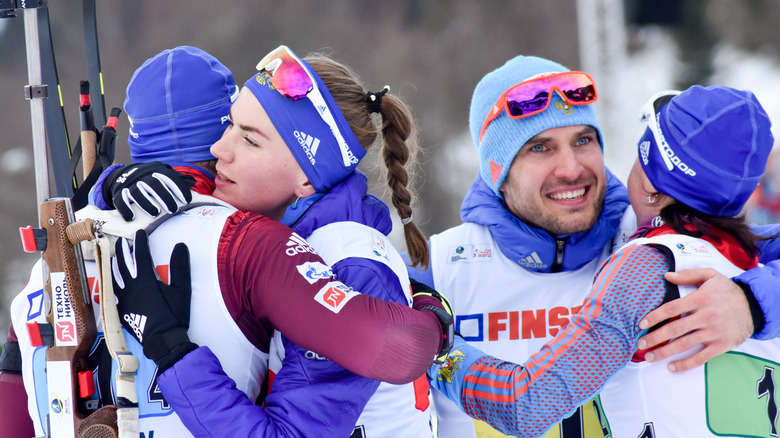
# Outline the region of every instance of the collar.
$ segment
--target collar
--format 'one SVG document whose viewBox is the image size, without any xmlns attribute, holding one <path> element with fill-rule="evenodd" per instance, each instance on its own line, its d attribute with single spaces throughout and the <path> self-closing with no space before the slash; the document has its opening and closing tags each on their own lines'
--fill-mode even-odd
<svg viewBox="0 0 780 438">
<path fill-rule="evenodd" d="M 294 231 L 305 238 L 318 228 L 333 222 L 346 221 L 357 222 L 368 226 L 386 235 L 392 231 L 392 223 L 387 205 L 377 197 L 368 193 L 368 184 L 366 175 L 359 171 L 355 171 L 314 202 L 300 214 L 297 220 L 290 226 Z"/>
<path fill-rule="evenodd" d="M 556 240 L 566 240 L 561 271 L 576 270 L 597 258 L 616 233 L 623 214 L 629 204 L 626 187 L 607 169 L 607 188 L 602 211 L 595 225 L 586 232 L 552 237 L 547 231 L 531 226 L 514 216 L 478 175 L 468 192 L 461 207 L 461 217 L 464 221 L 477 223 L 488 227 L 500 250 L 506 257 L 528 270 L 549 273 L 554 263 L 556 252 Z M 537 260 L 534 264 L 527 260 Z"/>
<path fill-rule="evenodd" d="M 701 236 L 700 238 L 710 243 L 725 257 L 735 265 L 741 269 L 748 270 L 758 265 L 758 255 L 750 256 L 736 241 L 732 236 L 721 229 L 713 227 L 709 229 L 719 238 L 719 241 L 706 236 Z M 669 234 L 678 234 L 666 224 L 651 228 L 643 237 L 651 237 Z M 694 229 L 694 227 L 686 225 L 686 228 Z"/>
</svg>

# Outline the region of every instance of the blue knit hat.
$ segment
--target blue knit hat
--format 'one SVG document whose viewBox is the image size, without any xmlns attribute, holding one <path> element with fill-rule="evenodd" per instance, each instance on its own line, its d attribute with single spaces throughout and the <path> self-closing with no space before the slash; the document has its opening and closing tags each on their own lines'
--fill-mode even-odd
<svg viewBox="0 0 780 438">
<path fill-rule="evenodd" d="M 478 84 L 473 94 L 470 110 L 469 123 L 472 139 L 478 150 L 479 158 L 480 176 L 499 198 L 504 198 L 499 189 L 506 178 L 511 164 L 519 149 L 531 138 L 548 129 L 576 125 L 589 125 L 596 129 L 603 149 L 603 139 L 592 105 L 569 106 L 556 92 L 547 109 L 540 114 L 520 119 L 510 119 L 504 110 L 489 125 L 480 144 L 479 136 L 483 123 L 492 107 L 500 96 L 511 87 L 532 77 L 545 73 L 553 73 L 569 71 L 564 66 L 549 60 L 532 56 L 520 55 L 510 60 L 502 66 L 486 75 Z"/>
<path fill-rule="evenodd" d="M 713 216 L 728 217 L 737 215 L 757 186 L 764 172 L 767 160 L 774 144 L 770 119 L 752 92 L 718 86 L 708 87 L 694 86 L 675 96 L 659 109 L 648 103 L 643 119 L 647 120 L 648 125 L 638 143 L 638 152 L 643 169 L 650 181 L 657 190 L 692 208 Z"/>
<path fill-rule="evenodd" d="M 210 146 L 219 139 L 227 126 L 230 105 L 238 96 L 238 89 L 230 70 L 211 55 L 200 49 L 188 46 L 180 46 L 160 53 L 147 61 L 137 69 L 127 87 L 124 107 L 130 122 L 130 134 L 128 140 L 133 162 L 161 161 L 169 163 L 202 161 L 214 159 L 210 152 Z"/>
</svg>

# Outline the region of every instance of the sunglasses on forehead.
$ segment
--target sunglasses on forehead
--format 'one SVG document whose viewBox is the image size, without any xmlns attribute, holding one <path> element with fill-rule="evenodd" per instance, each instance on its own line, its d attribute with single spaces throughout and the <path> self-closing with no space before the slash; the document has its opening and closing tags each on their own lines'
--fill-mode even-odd
<svg viewBox="0 0 780 438">
<path fill-rule="evenodd" d="M 660 92 L 651 97 L 644 105 L 641 112 L 640 122 L 645 123 L 652 133 L 655 143 L 666 166 L 669 171 L 674 170 L 674 165 L 664 149 L 669 147 L 661 130 L 658 115 L 664 105 L 665 105 L 674 97 L 680 94 L 680 91 L 672 90 Z"/>
<path fill-rule="evenodd" d="M 513 119 L 519 119 L 532 116 L 540 113 L 547 109 L 553 97 L 553 92 L 557 92 L 565 102 L 571 105 L 584 105 L 594 103 L 597 99 L 597 93 L 593 79 L 587 73 L 576 71 L 569 71 L 557 73 L 545 74 L 521 82 L 505 91 L 492 107 L 483 124 L 480 132 L 479 141 L 481 142 L 490 123 L 494 120 L 505 110 L 508 116 Z"/>
<path fill-rule="evenodd" d="M 287 47 L 283 45 L 268 54 L 257 64 L 256 69 L 267 74 L 273 87 L 283 96 L 292 102 L 296 102 L 308 96 L 310 101 L 323 121 L 328 125 L 339 146 L 344 166 L 347 167 L 358 162 L 357 158 L 351 152 L 314 78 L 302 61 Z"/>
</svg>

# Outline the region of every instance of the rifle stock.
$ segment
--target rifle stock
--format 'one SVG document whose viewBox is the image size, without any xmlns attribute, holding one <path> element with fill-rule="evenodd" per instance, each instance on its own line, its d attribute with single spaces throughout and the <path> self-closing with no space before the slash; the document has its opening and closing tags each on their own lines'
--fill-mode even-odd
<svg viewBox="0 0 780 438">
<path fill-rule="evenodd" d="M 53 438 L 62 437 L 107 437 L 116 436 L 116 423 L 115 408 L 101 409 L 94 413 L 89 412 L 82 400 L 90 395 L 88 386 L 92 383 L 92 378 L 88 355 L 97 337 L 96 321 L 86 280 L 80 246 L 69 237 L 68 228 L 75 220 L 70 198 L 56 198 L 43 202 L 40 207 L 41 227 L 46 230 L 47 244 L 42 256 L 49 273 L 43 288 L 51 303 L 48 319 L 54 331 L 54 344 L 48 347 L 46 352 L 49 413 L 49 436 Z M 80 385 L 79 373 L 85 373 Z"/>
</svg>

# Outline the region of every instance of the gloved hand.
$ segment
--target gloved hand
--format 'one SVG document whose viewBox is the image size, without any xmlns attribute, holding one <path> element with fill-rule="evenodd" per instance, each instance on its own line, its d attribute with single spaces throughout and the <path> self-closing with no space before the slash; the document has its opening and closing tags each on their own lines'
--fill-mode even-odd
<svg viewBox="0 0 780 438">
<path fill-rule="evenodd" d="M 189 254 L 186 244 L 182 243 L 176 244 L 170 257 L 170 285 L 165 284 L 157 278 L 149 247 L 148 237 L 142 229 L 136 232 L 134 246 L 132 251 L 126 238 L 120 238 L 116 244 L 116 255 L 112 260 L 112 274 L 119 316 L 124 327 L 142 344 L 145 355 L 156 362 L 161 373 L 167 369 L 189 352 L 198 347 L 191 342 L 187 334 L 189 325 L 191 292 Z"/>
<path fill-rule="evenodd" d="M 417 310 L 427 310 L 432 312 L 438 318 L 441 325 L 443 338 L 440 350 L 433 363 L 439 364 L 445 361 L 447 356 L 452 348 L 454 340 L 454 320 L 452 307 L 446 298 L 437 291 L 427 285 L 410 278 L 412 288 L 413 308 Z"/>
<path fill-rule="evenodd" d="M 162 211 L 173 214 L 178 208 L 177 202 L 183 204 L 189 203 L 193 198 L 189 188 L 196 182 L 192 176 L 179 174 L 169 165 L 159 162 L 135 163 L 134 164 L 119 168 L 111 172 L 104 182 L 102 188 L 103 198 L 107 204 L 116 208 L 125 220 L 130 221 L 135 217 L 131 206 L 134 202 L 143 210 L 152 216 L 157 216 Z"/>
</svg>

